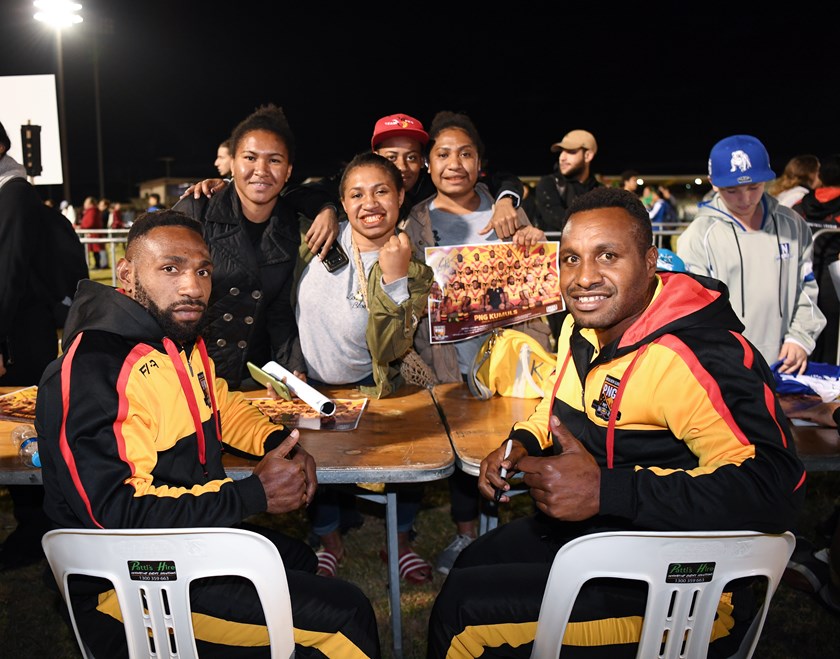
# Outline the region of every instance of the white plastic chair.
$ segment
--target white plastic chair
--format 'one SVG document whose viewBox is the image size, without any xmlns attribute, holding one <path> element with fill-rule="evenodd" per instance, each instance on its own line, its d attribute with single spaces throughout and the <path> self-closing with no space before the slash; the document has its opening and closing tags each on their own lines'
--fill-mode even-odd
<svg viewBox="0 0 840 659">
<path fill-rule="evenodd" d="M 197 657 L 189 599 L 190 582 L 205 577 L 236 575 L 250 579 L 259 595 L 267 623 L 272 658 L 287 658 L 295 655 L 290 597 L 282 560 L 275 546 L 266 538 L 250 531 L 228 528 L 197 528 L 192 529 L 58 529 L 43 535 L 42 544 L 57 584 L 68 607 L 74 631 L 83 656 L 89 659 L 92 655 L 80 635 L 68 590 L 68 576 L 74 574 L 93 576 L 110 580 L 116 591 L 124 623 L 129 654 L 132 659 L 143 657 L 189 659 Z"/>
<path fill-rule="evenodd" d="M 561 652 L 562 640 L 573 605 L 583 584 L 593 578 L 609 577 L 629 579 L 648 583 L 648 595 L 637 658 L 706 659 L 712 626 L 722 591 L 729 582 L 740 577 L 763 576 L 768 580 L 765 598 L 735 658 L 750 659 L 762 630 L 769 604 L 796 543 L 791 532 L 775 535 L 744 531 L 719 532 L 609 532 L 583 536 L 564 545 L 554 559 L 541 606 L 531 659 L 556 658 Z"/>
</svg>

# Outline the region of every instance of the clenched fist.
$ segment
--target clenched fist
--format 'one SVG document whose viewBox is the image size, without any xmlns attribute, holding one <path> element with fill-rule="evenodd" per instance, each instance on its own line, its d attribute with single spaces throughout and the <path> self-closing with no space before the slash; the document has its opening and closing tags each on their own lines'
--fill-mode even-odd
<svg viewBox="0 0 840 659">
<path fill-rule="evenodd" d="M 388 241 L 380 250 L 378 259 L 382 270 L 384 283 L 388 284 L 393 282 L 408 275 L 408 268 L 412 253 L 412 248 L 410 240 L 404 232 L 396 235 L 391 236 Z"/>
</svg>

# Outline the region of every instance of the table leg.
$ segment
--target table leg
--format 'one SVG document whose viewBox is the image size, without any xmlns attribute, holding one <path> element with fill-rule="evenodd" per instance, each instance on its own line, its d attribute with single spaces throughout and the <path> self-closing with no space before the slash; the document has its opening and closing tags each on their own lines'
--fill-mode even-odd
<svg viewBox="0 0 840 659">
<path fill-rule="evenodd" d="M 480 506 L 479 525 L 479 535 L 481 535 L 497 527 L 498 521 L 498 506 L 493 503 L 482 501 Z"/>
<path fill-rule="evenodd" d="M 487 501 L 482 501 L 480 506 L 479 525 L 479 536 L 487 532 L 493 530 L 498 526 L 499 520 L 499 504 Z M 513 487 L 505 493 L 511 498 L 522 493 L 528 492 L 528 489 L 524 487 Z"/>
<path fill-rule="evenodd" d="M 392 491 L 386 491 L 386 527 L 390 602 L 394 655 L 395 659 L 402 659 L 400 582 L 398 560 L 399 562 L 399 553 L 397 537 L 397 493 Z"/>
<path fill-rule="evenodd" d="M 402 659 L 401 610 L 399 566 L 399 552 L 397 536 L 397 492 L 387 490 L 385 494 L 357 493 L 357 497 L 385 505 L 386 541 L 389 599 L 391 616 L 394 659 Z"/>
</svg>

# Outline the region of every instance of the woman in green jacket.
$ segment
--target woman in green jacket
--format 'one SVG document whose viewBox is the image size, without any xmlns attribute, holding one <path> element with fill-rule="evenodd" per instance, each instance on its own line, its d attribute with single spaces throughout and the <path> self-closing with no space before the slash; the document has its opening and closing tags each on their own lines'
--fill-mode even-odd
<svg viewBox="0 0 840 659">
<path fill-rule="evenodd" d="M 369 395 L 379 397 L 388 395 L 406 383 L 400 367 L 410 353 L 417 325 L 425 311 L 433 277 L 432 269 L 412 257 L 413 248 L 408 236 L 395 230 L 404 193 L 402 178 L 393 163 L 375 153 L 364 153 L 355 157 L 346 168 L 340 182 L 340 198 L 349 221 L 341 227 L 337 242 L 348 255 L 347 264 L 331 270 L 317 259 L 310 259 L 301 273 L 297 293 L 296 315 L 309 384 L 358 385 Z M 340 530 L 340 500 L 333 488 L 320 488 L 315 503 L 309 508 L 313 529 L 323 546 L 318 553 L 320 573 L 332 576 L 345 555 Z M 397 511 L 400 576 L 414 583 L 425 583 L 432 579 L 432 566 L 411 549 L 409 537 L 422 497 L 422 487 L 412 485 L 399 492 Z"/>
</svg>

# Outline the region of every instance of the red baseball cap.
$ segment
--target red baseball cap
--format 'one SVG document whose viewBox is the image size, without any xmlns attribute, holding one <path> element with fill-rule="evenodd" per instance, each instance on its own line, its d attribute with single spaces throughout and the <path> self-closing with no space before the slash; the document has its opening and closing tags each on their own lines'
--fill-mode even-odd
<svg viewBox="0 0 840 659">
<path fill-rule="evenodd" d="M 376 122 L 371 141 L 371 148 L 373 149 L 384 140 L 391 137 L 404 136 L 414 139 L 420 142 L 421 146 L 425 146 L 428 142 L 429 136 L 420 121 L 410 116 L 402 114 L 393 114 L 381 118 Z"/>
</svg>

